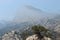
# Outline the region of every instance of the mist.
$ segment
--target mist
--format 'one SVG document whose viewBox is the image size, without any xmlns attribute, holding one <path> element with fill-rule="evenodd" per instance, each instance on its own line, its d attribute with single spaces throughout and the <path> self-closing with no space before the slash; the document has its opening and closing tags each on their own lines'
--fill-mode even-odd
<svg viewBox="0 0 60 40">
<path fill-rule="evenodd" d="M 21 8 L 19 8 L 13 20 L 13 22 L 27 22 L 27 21 L 31 21 L 32 22 L 32 21 L 37 21 L 44 18 L 53 18 L 54 16 L 56 16 L 56 14 L 53 13 L 44 12 L 43 10 L 34 7 L 29 5 L 22 6 Z M 57 15 L 58 15 L 58 14 Z"/>
</svg>

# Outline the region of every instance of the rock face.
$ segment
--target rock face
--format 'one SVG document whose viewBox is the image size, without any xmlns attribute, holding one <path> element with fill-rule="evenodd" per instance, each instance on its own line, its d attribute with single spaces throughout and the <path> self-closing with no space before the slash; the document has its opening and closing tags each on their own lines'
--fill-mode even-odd
<svg viewBox="0 0 60 40">
<path fill-rule="evenodd" d="M 35 33 L 34 35 L 27 37 L 26 40 L 53 40 L 51 38 L 44 36 L 42 39 L 38 38 L 38 37 Z"/>
<path fill-rule="evenodd" d="M 27 39 L 26 37 L 26 40 L 37 40 L 38 38 L 36 34 L 31 36 L 30 35 Z"/>
<path fill-rule="evenodd" d="M 52 40 L 52 39 L 48 37 L 44 37 L 43 40 Z"/>
<path fill-rule="evenodd" d="M 2 40 L 22 40 L 20 35 L 14 33 L 16 32 L 14 31 L 10 32 L 9 32 L 5 34 L 2 36 Z"/>
</svg>

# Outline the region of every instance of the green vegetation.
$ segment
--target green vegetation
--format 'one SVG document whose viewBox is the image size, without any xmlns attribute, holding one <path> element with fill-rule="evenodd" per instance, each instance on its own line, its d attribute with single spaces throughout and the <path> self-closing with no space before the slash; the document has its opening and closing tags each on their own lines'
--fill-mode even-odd
<svg viewBox="0 0 60 40">
<path fill-rule="evenodd" d="M 38 25 L 36 25 L 32 26 L 32 28 L 33 33 L 37 34 L 35 33 L 40 33 L 44 36 L 51 37 L 52 39 L 52 35 L 51 31 L 42 26 Z"/>
<path fill-rule="evenodd" d="M 47 29 L 42 26 L 38 25 L 34 25 L 33 27 L 32 25 L 32 30 L 34 33 L 39 32 L 47 32 L 49 30 Z"/>
<path fill-rule="evenodd" d="M 36 34 L 40 33 L 44 36 L 53 38 L 52 37 L 52 35 L 51 31 L 42 26 L 38 25 L 33 25 L 35 26 L 32 26 L 31 30 L 33 33 L 31 34 Z M 23 34 L 21 34 L 24 40 L 25 39 L 29 36 L 30 36 L 30 34 L 31 32 L 27 30 L 23 32 L 21 33 Z"/>
<path fill-rule="evenodd" d="M 21 35 L 23 39 L 24 40 L 29 36 L 31 35 L 30 32 L 31 31 L 26 30 L 25 31 L 21 33 Z"/>
</svg>

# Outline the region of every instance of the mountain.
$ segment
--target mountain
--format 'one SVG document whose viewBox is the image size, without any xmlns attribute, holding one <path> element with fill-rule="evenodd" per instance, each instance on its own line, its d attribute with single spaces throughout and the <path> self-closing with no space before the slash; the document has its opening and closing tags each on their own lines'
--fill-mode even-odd
<svg viewBox="0 0 60 40">
<path fill-rule="evenodd" d="M 28 22 L 30 21 L 20 23 L 16 23 L 15 21 L 15 23 L 11 22 L 6 22 L 4 28 L 0 29 L 0 35 L 2 35 L 6 33 L 7 32 L 14 30 L 18 31 L 19 29 L 20 31 L 21 32 L 27 29 L 33 25 L 40 24 L 38 25 L 42 25 L 47 28 L 56 32 L 56 35 L 54 34 L 57 38 L 60 38 L 59 34 L 60 36 L 60 22 L 59 20 L 58 22 L 59 18 L 58 19 L 55 17 L 50 19 L 46 18 L 43 18 L 43 19 L 32 22 L 33 21 Z"/>
<path fill-rule="evenodd" d="M 55 16 L 57 14 L 45 12 L 43 10 L 36 8 L 35 7 L 26 5 L 27 6 L 25 6 L 20 9 L 19 10 L 16 14 L 16 15 L 12 22 L 19 22 L 17 23 L 21 22 L 19 23 L 29 21 L 35 21 L 39 20 L 43 18 L 48 18 L 46 17 L 51 18 Z M 54 15 L 54 16 L 53 16 L 53 15 Z"/>
<path fill-rule="evenodd" d="M 4 28 L 0 29 L 0 35 L 1 35 L 7 32 L 14 30 L 16 30 L 16 31 L 24 29 L 29 26 L 33 24 L 32 23 L 26 22 L 22 23 L 10 23 L 6 24 L 6 26 Z"/>
<path fill-rule="evenodd" d="M 56 18 L 55 16 L 55 14 L 50 14 L 50 13 L 45 12 L 32 6 L 25 6 L 25 7 L 23 7 L 23 9 L 19 10 L 19 12 L 16 14 L 16 17 L 12 21 L 5 21 L 3 20 L 3 21 L 0 21 L 0 27 L 2 28 L 0 29 L 0 35 L 1 35 L 9 31 L 11 31 L 11 30 L 20 30 L 23 31 L 23 29 L 25 29 L 25 28 L 33 25 L 39 24 L 45 26 L 47 28 L 51 29 L 51 30 L 56 30 L 55 27 L 57 27 L 57 25 L 59 25 L 60 24 L 59 20 L 60 18 L 58 18 L 58 17 Z M 54 17 L 52 18 L 52 17 Z M 53 16 L 54 15 L 54 16 Z M 58 18 L 58 19 L 57 18 Z"/>
<path fill-rule="evenodd" d="M 46 21 L 44 26 L 49 29 L 53 31 L 55 31 L 54 36 L 55 34 L 56 40 L 60 40 L 60 15 L 57 16 L 54 17 L 54 18 L 46 20 Z"/>
<path fill-rule="evenodd" d="M 15 29 L 19 29 L 18 28 L 20 29 L 26 25 L 31 24 L 38 24 L 37 20 L 38 21 L 40 21 L 40 19 L 47 17 L 50 17 L 51 14 L 44 12 L 41 10 L 32 6 L 26 6 L 22 7 L 20 10 L 19 8 L 18 14 L 17 12 L 14 19 L 11 20 L 13 21 L 10 21 L 0 20 L 0 31 L 1 33 L 4 32 Z M 50 16 L 48 16 L 48 15 L 49 15 Z M 40 23 L 41 22 L 39 22 L 39 23 Z"/>
<path fill-rule="evenodd" d="M 60 15 L 58 15 L 53 18 L 46 20 L 45 25 L 46 26 L 47 26 L 53 30 L 57 30 L 58 29 L 59 30 L 60 25 L 59 27 L 60 23 Z"/>
</svg>

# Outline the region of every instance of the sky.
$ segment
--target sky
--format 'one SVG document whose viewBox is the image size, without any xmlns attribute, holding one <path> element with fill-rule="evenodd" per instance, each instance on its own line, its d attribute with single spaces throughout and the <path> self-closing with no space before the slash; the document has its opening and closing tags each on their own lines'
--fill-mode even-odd
<svg viewBox="0 0 60 40">
<path fill-rule="evenodd" d="M 21 6 L 29 5 L 42 10 L 46 12 L 51 12 L 60 13 L 60 0 L 0 0 L 0 20 L 12 20 L 15 16 L 19 9 L 24 8 Z"/>
</svg>

